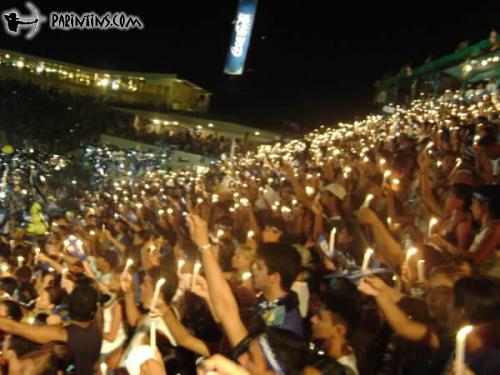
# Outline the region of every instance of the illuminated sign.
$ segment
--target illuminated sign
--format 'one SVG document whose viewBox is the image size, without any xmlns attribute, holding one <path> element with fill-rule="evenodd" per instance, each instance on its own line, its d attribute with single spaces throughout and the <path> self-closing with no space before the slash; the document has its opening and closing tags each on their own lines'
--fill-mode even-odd
<svg viewBox="0 0 500 375">
<path fill-rule="evenodd" d="M 224 73 L 232 75 L 240 75 L 243 73 L 246 57 L 250 42 L 257 4 L 257 0 L 240 0 L 234 29 L 224 71 Z"/>
</svg>

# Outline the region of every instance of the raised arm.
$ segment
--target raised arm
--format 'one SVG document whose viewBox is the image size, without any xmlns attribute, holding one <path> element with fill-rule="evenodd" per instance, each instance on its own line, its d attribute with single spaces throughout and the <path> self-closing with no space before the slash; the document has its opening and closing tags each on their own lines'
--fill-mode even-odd
<svg viewBox="0 0 500 375">
<path fill-rule="evenodd" d="M 202 259 L 208 285 L 209 292 L 216 315 L 220 317 L 221 323 L 228 338 L 230 343 L 234 347 L 239 343 L 248 335 L 248 331 L 243 324 L 239 315 L 239 309 L 235 298 L 210 248 L 207 223 L 197 215 L 189 215 L 188 220 L 189 230 L 194 243 L 201 249 Z"/>
<path fill-rule="evenodd" d="M 386 320 L 396 334 L 408 340 L 412 341 L 421 342 L 436 350 L 439 348 L 440 344 L 438 336 L 426 325 L 410 319 L 387 294 L 377 288 L 372 280 L 373 277 L 366 277 L 360 281 L 358 288 L 363 293 L 374 297 Z"/>
<path fill-rule="evenodd" d="M 170 307 L 164 303 L 161 303 L 158 307 L 163 317 L 165 323 L 169 329 L 177 343 L 181 346 L 193 352 L 203 356 L 208 357 L 210 354 L 209 350 L 206 344 L 201 340 L 191 334 L 182 324 L 177 318 Z"/>
<path fill-rule="evenodd" d="M 133 287 L 132 278 L 129 273 L 121 273 L 120 280 L 121 288 L 124 293 L 125 299 L 125 310 L 126 318 L 128 323 L 131 327 L 135 327 L 142 316 L 136 304 L 134 297 L 134 291 Z"/>
<path fill-rule="evenodd" d="M 39 326 L 22 323 L 4 317 L 0 317 L 0 330 L 13 335 L 22 337 L 35 343 L 44 344 L 53 341 L 61 341 L 66 342 L 68 338 L 65 327 L 57 325 L 45 325 Z"/>
</svg>

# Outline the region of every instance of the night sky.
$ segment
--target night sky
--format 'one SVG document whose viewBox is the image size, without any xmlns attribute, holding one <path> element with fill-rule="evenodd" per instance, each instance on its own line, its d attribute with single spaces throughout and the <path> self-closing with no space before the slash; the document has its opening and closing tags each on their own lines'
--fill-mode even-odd
<svg viewBox="0 0 500 375">
<path fill-rule="evenodd" d="M 357 115 L 364 116 L 371 108 L 374 82 L 390 72 L 397 73 L 404 64 L 419 65 L 430 55 L 438 57 L 453 51 L 462 40 L 470 40 L 471 44 L 487 38 L 491 29 L 495 28 L 500 32 L 500 1 L 450 2 L 428 2 L 418 1 L 393 3 L 378 1 L 371 5 L 355 1 L 345 2 L 302 0 L 260 0 L 244 77 L 232 79 L 224 75 L 223 70 L 238 2 L 234 0 L 181 0 L 145 1 L 126 3 L 122 1 L 95 1 L 65 2 L 63 6 L 53 2 L 34 0 L 45 16 L 51 11 L 98 12 L 121 11 L 140 16 L 146 26 L 143 31 L 50 31 L 47 24 L 33 41 L 27 42 L 23 39 L 10 37 L 2 29 L 0 33 L 0 47 L 94 67 L 149 72 L 174 73 L 213 92 L 212 112 L 268 129 L 277 128 L 285 120 L 299 123 L 306 127 L 315 127 L 322 123 L 351 120 Z M 22 1 L 1 0 L 0 11 L 15 6 L 25 12 Z"/>
</svg>

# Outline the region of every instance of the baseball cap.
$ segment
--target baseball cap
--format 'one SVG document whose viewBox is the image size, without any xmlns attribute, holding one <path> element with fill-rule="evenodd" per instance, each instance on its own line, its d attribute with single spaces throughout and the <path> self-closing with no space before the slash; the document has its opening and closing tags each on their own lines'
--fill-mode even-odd
<svg viewBox="0 0 500 375">
<path fill-rule="evenodd" d="M 347 194 L 345 188 L 341 185 L 337 183 L 332 183 L 328 185 L 321 189 L 323 191 L 327 191 L 329 192 L 338 198 L 338 199 L 343 200 Z"/>
</svg>

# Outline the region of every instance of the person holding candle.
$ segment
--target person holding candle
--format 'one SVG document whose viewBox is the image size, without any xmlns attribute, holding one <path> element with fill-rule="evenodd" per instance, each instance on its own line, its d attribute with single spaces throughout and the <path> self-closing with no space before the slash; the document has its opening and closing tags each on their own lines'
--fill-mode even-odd
<svg viewBox="0 0 500 375">
<path fill-rule="evenodd" d="M 306 347 L 298 342 L 296 335 L 287 330 L 281 330 L 274 327 L 266 328 L 265 333 L 260 334 L 256 337 L 252 337 L 243 323 L 239 314 L 239 309 L 236 301 L 210 248 L 207 223 L 198 216 L 190 215 L 188 221 L 191 237 L 200 249 L 202 256 L 203 264 L 207 278 L 208 290 L 216 313 L 220 318 L 223 329 L 233 349 L 232 357 L 248 370 L 251 375 L 278 373 L 297 372 L 303 368 L 304 360 L 301 354 Z"/>
<path fill-rule="evenodd" d="M 158 267 L 151 268 L 144 276 L 140 286 L 140 302 L 144 309 L 149 309 L 150 314 L 143 314 L 137 305 L 134 296 L 134 285 L 130 273 L 122 273 L 120 277 L 121 288 L 125 296 L 125 315 L 128 325 L 134 328 L 134 332 L 130 341 L 120 361 L 119 367 L 125 367 L 128 359 L 132 357 L 134 352 L 144 344 L 149 343 L 148 337 L 149 328 L 154 320 L 156 323 L 156 331 L 160 333 L 169 340 L 172 345 L 177 345 L 168 328 L 160 317 L 156 315 L 156 311 L 157 306 L 150 306 L 156 293 L 158 300 L 163 300 L 169 304 L 177 290 L 178 284 L 178 279 L 176 269 L 176 264 L 169 264 L 165 266 L 164 271 L 171 270 L 165 276 L 164 281 L 159 289 L 156 287 L 163 274 Z"/>
<path fill-rule="evenodd" d="M 448 190 L 446 196 L 443 213 L 443 219 L 436 226 L 431 239 L 446 251 L 455 254 L 464 254 L 469 247 L 472 240 L 472 216 L 470 213 L 470 208 L 472 201 L 472 189 L 469 185 L 461 184 L 454 184 Z"/>
</svg>

